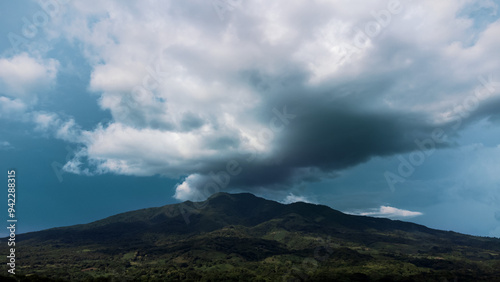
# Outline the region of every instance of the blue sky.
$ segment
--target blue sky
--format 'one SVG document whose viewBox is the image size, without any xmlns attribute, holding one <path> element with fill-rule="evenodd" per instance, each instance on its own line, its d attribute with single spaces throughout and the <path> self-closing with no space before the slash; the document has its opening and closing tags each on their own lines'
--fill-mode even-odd
<svg viewBox="0 0 500 282">
<path fill-rule="evenodd" d="M 282 202 L 304 201 L 326 205 L 348 213 L 407 220 L 436 228 L 483 236 L 500 236 L 500 164 L 500 111 L 500 40 L 499 1 L 480 0 L 454 1 L 314 1 L 189 1 L 40 1 L 0 2 L 0 162 L 6 183 L 7 169 L 17 169 L 17 211 L 20 233 L 88 222 L 121 212 L 189 200 L 202 200 L 217 191 L 248 192 Z"/>
</svg>

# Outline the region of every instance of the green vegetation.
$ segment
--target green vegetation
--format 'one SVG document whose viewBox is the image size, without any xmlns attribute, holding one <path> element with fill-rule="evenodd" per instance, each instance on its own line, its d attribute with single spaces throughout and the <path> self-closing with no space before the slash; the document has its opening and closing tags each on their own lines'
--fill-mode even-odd
<svg viewBox="0 0 500 282">
<path fill-rule="evenodd" d="M 192 203 L 185 203 L 193 208 L 189 224 L 185 223 L 179 204 L 125 213 L 89 224 L 48 230 L 19 235 L 17 273 L 15 277 L 0 277 L 2 281 L 64 281 L 321 281 L 500 281 L 500 239 L 477 237 L 430 229 L 420 225 L 384 219 L 347 215 L 323 206 L 300 203 L 285 205 L 255 197 L 250 194 L 231 194 L 219 193 L 209 198 L 202 209 L 195 209 Z M 6 276 L 5 264 L 0 274 Z"/>
</svg>

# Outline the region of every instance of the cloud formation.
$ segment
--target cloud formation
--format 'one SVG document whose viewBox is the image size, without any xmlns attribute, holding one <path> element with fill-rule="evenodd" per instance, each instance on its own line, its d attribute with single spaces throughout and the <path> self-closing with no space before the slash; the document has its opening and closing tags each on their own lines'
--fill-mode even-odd
<svg viewBox="0 0 500 282">
<path fill-rule="evenodd" d="M 378 210 L 365 212 L 351 213 L 352 214 L 366 216 L 378 217 L 397 218 L 410 218 L 418 216 L 423 215 L 423 213 L 419 212 L 400 209 L 394 207 L 386 206 L 381 206 Z"/>
<path fill-rule="evenodd" d="M 0 58 L 0 117 L 4 118 L 21 119 L 27 110 L 32 108 L 37 103 L 39 94 L 51 88 L 55 83 L 59 65 L 58 61 L 53 59 L 48 59 L 34 58 L 26 53 L 22 53 L 8 58 Z"/>
<path fill-rule="evenodd" d="M 2 88 L 2 93 L 11 97 L 20 98 L 26 98 L 26 96 L 37 92 L 37 88 L 46 88 L 51 86 L 54 82 L 57 72 L 58 62 L 52 59 L 44 60 L 34 58 L 25 53 L 22 53 L 11 58 L 6 58 L 0 59 L 0 80 Z"/>
<path fill-rule="evenodd" d="M 417 140 L 427 139 L 435 128 L 450 126 L 455 122 L 453 108 L 466 100 L 480 83 L 478 77 L 499 73 L 500 58 L 495 55 L 499 46 L 500 22 L 490 23 L 479 28 L 468 14 L 470 1 L 430 1 L 373 1 L 356 5 L 351 1 L 273 1 L 243 1 L 241 6 L 228 8 L 221 19 L 208 1 L 151 1 L 145 2 L 91 1 L 75 3 L 54 25 L 64 37 L 82 44 L 85 56 L 92 67 L 89 89 L 99 94 L 99 106 L 111 113 L 113 121 L 92 130 L 69 130 L 77 125 L 68 124 L 58 135 L 81 144 L 82 149 L 64 168 L 74 173 L 111 173 L 146 176 L 158 174 L 181 180 L 174 196 L 179 199 L 198 199 L 218 190 L 239 189 L 254 191 L 287 189 L 305 183 L 335 177 L 338 172 L 367 161 L 376 156 L 389 156 L 414 150 Z M 464 124 L 474 120 L 497 115 L 496 109 L 486 105 L 498 98 L 499 90 L 494 88 L 487 99 L 477 100 L 477 110 L 463 120 Z M 40 116 L 40 127 L 46 124 Z M 499 7 L 485 6 L 493 11 Z M 444 142 L 441 147 L 451 146 Z"/>
<path fill-rule="evenodd" d="M 311 203 L 315 203 L 306 198 L 308 197 L 295 195 L 292 193 L 291 193 L 287 195 L 283 201 L 280 201 L 285 204 L 289 204 L 297 202 Z"/>
</svg>

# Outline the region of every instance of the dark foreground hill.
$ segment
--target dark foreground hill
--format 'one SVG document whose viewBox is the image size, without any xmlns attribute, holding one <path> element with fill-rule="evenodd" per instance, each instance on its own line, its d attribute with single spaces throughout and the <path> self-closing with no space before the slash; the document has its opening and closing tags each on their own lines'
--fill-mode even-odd
<svg viewBox="0 0 500 282">
<path fill-rule="evenodd" d="M 217 193 L 204 202 L 196 203 L 190 202 L 123 213 L 93 223 L 53 229 L 18 235 L 16 276 L 0 277 L 0 280 L 44 281 L 48 279 L 66 281 L 175 281 L 180 280 L 203 281 L 438 281 L 500 281 L 500 239 L 477 237 L 431 229 L 421 225 L 393 220 L 345 214 L 325 206 L 302 203 L 286 205 L 260 198 L 248 193 L 240 194 Z M 4 263 L 1 275 L 6 276 L 7 271 Z"/>
</svg>

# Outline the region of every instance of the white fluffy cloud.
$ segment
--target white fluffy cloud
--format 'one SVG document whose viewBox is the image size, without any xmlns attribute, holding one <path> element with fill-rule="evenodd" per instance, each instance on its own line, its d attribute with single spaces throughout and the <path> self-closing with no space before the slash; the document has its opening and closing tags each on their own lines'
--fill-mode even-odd
<svg viewBox="0 0 500 282">
<path fill-rule="evenodd" d="M 32 119 L 31 121 L 35 124 L 35 130 L 44 134 L 49 134 L 59 139 L 69 142 L 76 143 L 80 143 L 84 141 L 84 137 L 85 131 L 82 131 L 80 128 L 72 118 L 67 118 L 65 119 L 60 117 L 57 114 L 50 112 L 33 111 L 30 115 Z"/>
<path fill-rule="evenodd" d="M 57 74 L 58 64 L 57 60 L 51 59 L 43 60 L 34 58 L 25 53 L 22 53 L 11 58 L 0 58 L 0 85 L 2 88 L 2 94 L 6 95 L 13 98 L 19 98 L 26 100 L 35 97 L 37 92 L 48 88 L 53 85 L 55 79 Z"/>
<path fill-rule="evenodd" d="M 49 90 L 55 83 L 59 65 L 58 61 L 53 59 L 45 59 L 35 58 L 25 53 L 21 53 L 10 58 L 0 58 L 0 118 L 23 119 L 25 114 L 36 105 L 40 93 Z"/>
<path fill-rule="evenodd" d="M 198 182 L 203 178 L 200 175 L 196 174 L 191 174 L 181 183 L 176 186 L 176 191 L 174 195 L 174 198 L 181 200 L 203 200 L 207 197 L 204 195 L 197 189 Z"/>
<path fill-rule="evenodd" d="M 33 121 L 36 125 L 35 130 L 42 131 L 47 131 L 52 128 L 57 127 L 58 123 L 60 122 L 58 116 L 54 113 L 36 112 L 38 113 L 34 113 L 33 117 Z"/>
<path fill-rule="evenodd" d="M 418 216 L 423 215 L 423 213 L 415 211 L 411 211 L 388 206 L 379 206 L 381 207 L 377 210 L 361 212 L 353 213 L 350 214 L 378 217 L 397 218 L 409 218 Z"/>
<path fill-rule="evenodd" d="M 442 115 L 469 97 L 480 83 L 477 76 L 499 73 L 500 58 L 495 55 L 500 45 L 500 22 L 491 23 L 482 30 L 474 30 L 474 19 L 459 14 L 473 1 L 379 1 L 331 1 L 243 1 L 239 7 L 227 7 L 221 19 L 209 1 L 143 1 L 139 2 L 99 1 L 76 2 L 56 25 L 67 38 L 81 42 L 86 56 L 92 67 L 89 89 L 100 94 L 99 105 L 113 115 L 113 123 L 80 133 L 83 148 L 80 155 L 68 164 L 72 172 L 87 171 L 108 172 L 132 175 L 160 174 L 175 178 L 186 177 L 184 182 L 177 186 L 176 197 L 180 199 L 196 198 L 210 172 L 224 170 L 225 164 L 234 158 L 251 155 L 253 160 L 245 162 L 244 171 L 249 173 L 231 184 L 262 189 L 316 180 L 337 170 L 352 166 L 378 155 L 382 156 L 412 150 L 414 137 L 425 134 L 430 126 L 450 120 Z M 272 110 L 287 107 L 297 119 L 281 122 Z M 361 147 L 347 149 L 351 154 L 331 150 L 355 144 Z M 57 134 L 71 136 L 71 123 Z M 379 144 L 381 139 L 389 140 L 387 146 Z M 498 93 L 497 89 L 489 95 L 494 98 Z M 388 112 L 395 115 L 377 118 Z M 373 121 L 378 127 L 368 126 Z"/>
</svg>

